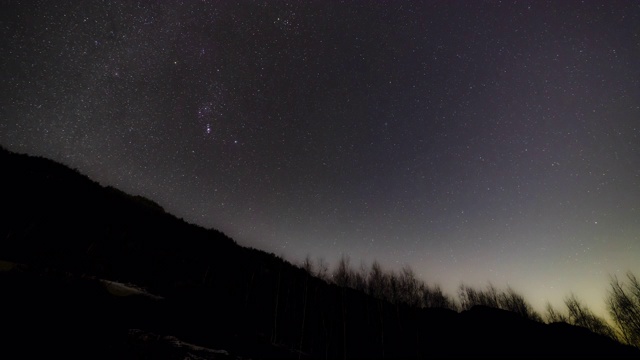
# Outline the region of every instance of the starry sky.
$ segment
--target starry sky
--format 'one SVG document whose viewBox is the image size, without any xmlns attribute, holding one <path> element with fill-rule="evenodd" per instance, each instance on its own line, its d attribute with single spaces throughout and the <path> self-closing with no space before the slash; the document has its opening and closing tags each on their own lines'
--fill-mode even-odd
<svg viewBox="0 0 640 360">
<path fill-rule="evenodd" d="M 410 265 L 420 277 L 454 295 L 459 284 L 512 286 L 541 311 L 547 300 L 557 306 L 571 291 L 602 315 L 609 274 L 640 273 L 640 5 L 635 1 L 460 1 L 390 2 L 374 1 L 28 1 L 2 1 L 1 22 L 0 144 L 10 150 L 48 157 L 80 170 L 101 183 L 153 199 L 168 211 L 193 223 L 222 230 L 242 245 L 258 248 L 300 263 L 306 255 L 333 263 L 347 253 L 355 266 L 377 260 L 388 270 Z"/>
</svg>

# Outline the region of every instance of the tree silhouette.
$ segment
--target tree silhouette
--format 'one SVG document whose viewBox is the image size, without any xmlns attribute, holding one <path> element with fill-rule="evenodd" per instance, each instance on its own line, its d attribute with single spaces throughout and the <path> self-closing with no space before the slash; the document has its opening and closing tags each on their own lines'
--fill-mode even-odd
<svg viewBox="0 0 640 360">
<path fill-rule="evenodd" d="M 540 322 L 542 322 L 541 316 L 536 312 L 533 309 L 529 303 L 527 303 L 523 296 L 517 293 L 509 286 L 506 291 L 500 294 L 500 298 L 499 300 L 501 308 L 514 312 L 520 315 L 525 318 Z"/>
<path fill-rule="evenodd" d="M 362 263 L 357 271 L 352 271 L 352 277 L 351 275 L 352 283 L 352 287 L 355 289 L 366 293 L 367 289 L 367 281 L 368 275 L 366 265 Z"/>
<path fill-rule="evenodd" d="M 606 300 L 606 302 L 609 312 L 618 328 L 622 339 L 628 344 L 640 348 L 640 283 L 630 271 L 627 275 L 628 282 L 621 283 L 616 276 L 611 277 L 610 284 L 611 288 Z"/>
<path fill-rule="evenodd" d="M 415 276 L 413 270 L 408 266 L 404 266 L 401 270 L 398 279 L 398 283 L 399 291 L 398 293 L 399 301 L 414 307 L 420 307 L 421 303 L 421 298 L 419 294 L 419 283 Z"/>
<path fill-rule="evenodd" d="M 463 284 L 459 286 L 458 294 L 461 306 L 463 310 L 468 310 L 477 305 L 495 308 L 501 308 L 499 303 L 498 294 L 498 290 L 490 283 L 489 283 L 486 290 L 479 290 Z"/>
<path fill-rule="evenodd" d="M 561 322 L 568 323 L 569 321 L 566 315 L 558 311 L 548 302 L 547 301 L 546 308 L 546 319 L 548 323 L 554 323 Z"/>
<path fill-rule="evenodd" d="M 310 255 L 307 254 L 302 264 L 302 268 L 308 273 L 310 274 L 314 274 L 315 272 L 313 261 L 310 256 Z"/>
<path fill-rule="evenodd" d="M 506 291 L 499 290 L 490 282 L 485 290 L 479 290 L 465 285 L 461 285 L 458 292 L 460 303 L 463 310 L 468 310 L 475 306 L 479 305 L 506 310 L 516 313 L 525 318 L 541 322 L 542 318 L 538 313 L 534 311 L 530 304 L 526 302 L 523 296 L 519 294 L 509 286 Z"/>
<path fill-rule="evenodd" d="M 383 299 L 387 287 L 386 282 L 386 276 L 382 269 L 381 265 L 376 261 L 374 261 L 371 266 L 371 268 L 367 278 L 367 292 L 371 295 L 379 299 Z"/>
<path fill-rule="evenodd" d="M 352 284 L 352 271 L 350 268 L 350 258 L 346 255 L 342 255 L 339 261 L 337 266 L 332 275 L 333 280 L 336 285 L 346 287 L 350 287 Z"/>
<path fill-rule="evenodd" d="M 429 308 L 445 308 L 447 309 L 458 310 L 457 304 L 448 296 L 443 292 L 439 285 L 429 286 L 425 284 L 421 284 L 420 290 L 422 299 L 422 303 L 424 307 Z"/>
<path fill-rule="evenodd" d="M 611 327 L 601 318 L 595 315 L 588 307 L 578 300 L 574 294 L 572 294 L 564 300 L 566 306 L 568 310 L 568 319 L 570 324 L 587 328 L 595 333 L 607 336 L 613 339 L 616 338 L 615 333 Z"/>
<path fill-rule="evenodd" d="M 324 258 L 320 257 L 317 261 L 315 276 L 322 280 L 327 281 L 329 280 L 329 266 Z"/>
</svg>

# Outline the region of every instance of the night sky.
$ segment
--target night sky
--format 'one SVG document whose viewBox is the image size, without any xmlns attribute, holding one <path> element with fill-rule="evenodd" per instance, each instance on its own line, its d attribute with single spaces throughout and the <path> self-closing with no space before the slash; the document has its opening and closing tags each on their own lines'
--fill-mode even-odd
<svg viewBox="0 0 640 360">
<path fill-rule="evenodd" d="M 356 267 L 376 259 L 388 270 L 410 265 L 420 277 L 454 295 L 459 284 L 513 286 L 540 311 L 547 300 L 557 306 L 571 291 L 602 315 L 609 274 L 640 273 L 640 3 L 636 1 L 450 1 L 408 2 L 322 1 L 300 2 L 268 1 L 14 1 L 2 1 L 1 32 L 0 144 L 10 150 L 44 156 L 76 168 L 101 183 L 153 199 L 168 211 L 193 223 L 222 230 L 242 245 L 261 249 L 300 263 L 306 255 L 333 263 L 345 253 Z"/>
</svg>

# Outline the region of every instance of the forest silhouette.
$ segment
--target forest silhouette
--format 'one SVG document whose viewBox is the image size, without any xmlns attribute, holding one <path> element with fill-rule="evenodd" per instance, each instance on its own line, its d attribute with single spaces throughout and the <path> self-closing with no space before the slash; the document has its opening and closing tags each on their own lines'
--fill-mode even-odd
<svg viewBox="0 0 640 360">
<path fill-rule="evenodd" d="M 324 260 L 313 261 L 309 256 L 299 264 L 292 264 L 272 254 L 241 246 L 221 232 L 192 225 L 170 214 L 153 201 L 98 184 L 76 171 L 51 160 L 0 150 L 3 219 L 0 223 L 0 290 L 6 315 L 2 332 L 6 354 L 17 350 L 24 357 L 63 355 L 69 358 L 169 359 L 198 358 L 206 359 L 273 358 L 319 359 L 350 358 L 515 357 L 563 356 L 640 358 L 640 285 L 633 273 L 623 278 L 612 277 L 605 299 L 613 324 L 597 316 L 574 295 L 568 295 L 561 310 L 548 305 L 545 314 L 538 314 L 525 299 L 512 288 L 500 289 L 490 284 L 482 290 L 461 284 L 455 297 L 417 278 L 409 266 L 397 272 L 386 270 L 378 263 L 353 269 L 348 256 L 343 256 L 332 270 Z"/>
</svg>

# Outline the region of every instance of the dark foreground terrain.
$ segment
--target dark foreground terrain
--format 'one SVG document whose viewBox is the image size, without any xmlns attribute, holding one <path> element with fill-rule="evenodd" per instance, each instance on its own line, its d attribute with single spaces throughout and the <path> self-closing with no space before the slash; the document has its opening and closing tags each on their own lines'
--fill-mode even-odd
<svg viewBox="0 0 640 360">
<path fill-rule="evenodd" d="M 63 357 L 67 358 L 120 359 L 400 358 L 459 357 L 617 357 L 640 358 L 640 351 L 578 327 L 565 324 L 542 324 L 503 310 L 479 307 L 460 313 L 444 309 L 420 309 L 388 303 L 354 290 L 329 284 L 270 254 L 240 246 L 220 232 L 191 225 L 167 213 L 152 201 L 100 186 L 75 171 L 46 159 L 14 154 L 0 149 L 0 196 L 3 216 L 0 225 L 0 301 L 3 315 L 0 338 L 1 354 L 12 354 L 11 358 Z"/>
</svg>

